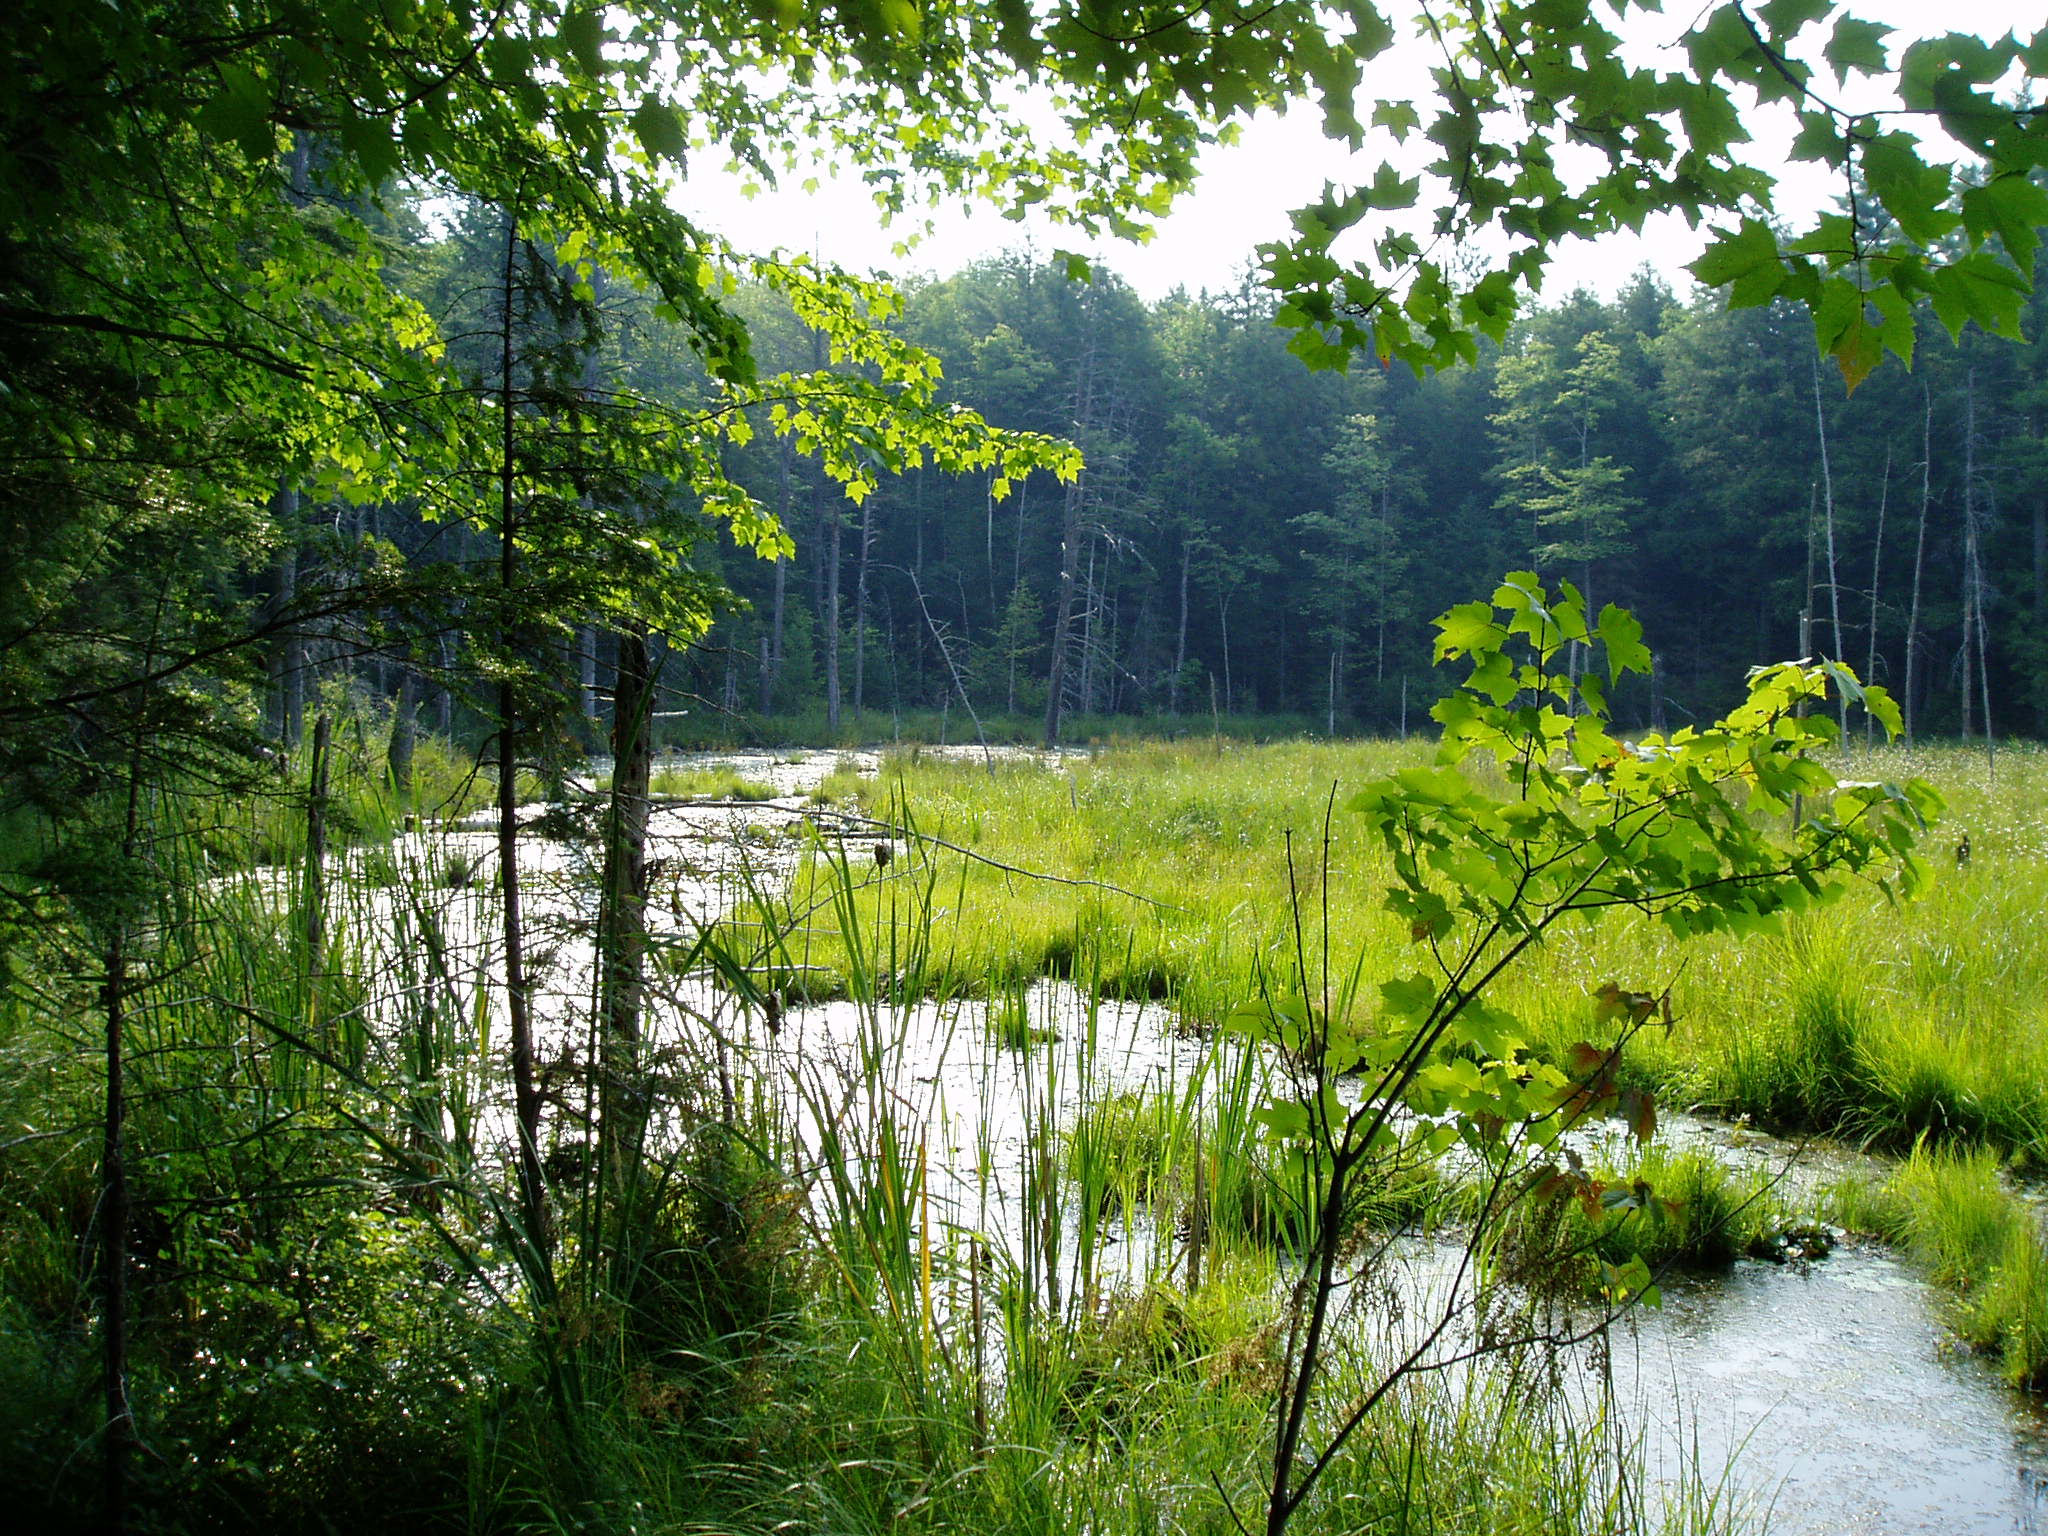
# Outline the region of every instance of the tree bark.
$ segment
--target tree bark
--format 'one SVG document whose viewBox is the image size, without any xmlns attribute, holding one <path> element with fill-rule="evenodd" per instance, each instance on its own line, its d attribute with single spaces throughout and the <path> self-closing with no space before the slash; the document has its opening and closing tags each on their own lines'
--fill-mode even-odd
<svg viewBox="0 0 2048 1536">
<path fill-rule="evenodd" d="M 1923 426 L 1922 483 L 1907 630 L 1903 719 L 1905 743 L 1909 748 L 1914 744 L 1917 701 L 1916 685 L 1920 638 L 1919 634 L 1927 525 L 1931 500 L 1931 435 L 1932 415 L 1931 392 L 1923 381 Z"/>
<path fill-rule="evenodd" d="M 533 1261 L 530 1272 L 547 1284 L 551 1244 L 539 1147 L 541 1104 L 536 1078 L 531 1009 L 531 983 L 527 973 L 517 849 L 518 698 L 509 665 L 517 647 L 514 598 L 518 580 L 513 306 L 516 274 L 517 222 L 508 209 L 502 286 L 500 463 L 498 467 L 502 665 L 507 669 L 497 691 L 498 730 L 497 818 L 505 976 L 516 1126 L 519 1202 Z"/>
<path fill-rule="evenodd" d="M 655 680 L 645 623 L 635 620 L 618 633 L 612 728 L 613 778 L 607 818 L 598 943 L 604 1029 L 600 1084 L 600 1121 L 606 1177 L 615 1194 L 635 1187 L 646 1112 L 646 1090 L 640 1072 L 646 938 L 646 846 L 652 761 L 651 734 Z"/>
</svg>

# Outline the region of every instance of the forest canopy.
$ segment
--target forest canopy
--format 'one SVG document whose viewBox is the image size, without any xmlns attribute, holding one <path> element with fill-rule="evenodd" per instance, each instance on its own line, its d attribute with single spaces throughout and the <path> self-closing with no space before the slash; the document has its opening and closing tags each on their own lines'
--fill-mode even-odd
<svg viewBox="0 0 2048 1536">
<path fill-rule="evenodd" d="M 441 666 L 467 571 L 495 541 L 529 555 L 519 622 L 544 630 L 647 621 L 685 637 L 704 630 L 724 592 L 691 553 L 716 524 L 761 553 L 787 552 L 786 531 L 728 468 L 729 453 L 761 432 L 785 440 L 856 501 L 904 468 L 992 472 L 991 494 L 1038 470 L 1071 478 L 1080 461 L 1052 432 L 1009 432 L 939 400 L 937 363 L 888 324 L 899 301 L 882 285 L 797 256 L 739 251 L 689 216 L 688 170 L 729 161 L 763 178 L 820 146 L 904 215 L 943 195 L 1047 212 L 1082 229 L 1138 233 L 1195 174 L 1200 150 L 1264 107 L 1310 102 L 1333 137 L 1355 146 L 1372 124 L 1441 151 L 1422 179 L 1384 170 L 1298 214 L 1295 237 L 1262 253 L 1262 277 L 1298 356 L 1327 367 L 1361 354 L 1424 368 L 1465 361 L 1504 336 L 1562 240 L 1628 227 L 1669 208 L 1721 231 L 1695 271 L 1738 305 L 1795 302 L 1852 385 L 1888 351 L 1910 359 L 1919 305 L 1948 327 L 2016 334 L 2045 198 L 2036 181 L 2048 127 L 2021 89 L 2048 60 L 2048 37 L 1888 42 L 1884 28 L 1821 0 L 1710 7 L 1665 68 L 1624 65 L 1628 3 L 1390 6 L 867 3 L 487 7 L 447 0 L 89 6 L 34 0 L 16 10 L 0 92 L 0 382 L 7 457 L 4 723 L 42 726 L 173 677 L 209 680 L 178 707 L 196 718 L 266 685 L 270 729 L 292 735 L 302 632 L 346 613 L 363 640 Z M 1796 155 L 1840 166 L 1850 197 L 1803 228 L 1770 222 L 1770 176 L 1740 158 L 1748 114 L 1771 102 L 1797 110 Z M 1412 21 L 1440 47 L 1434 100 L 1375 100 L 1367 68 Z M 765 288 L 818 338 L 796 367 L 761 370 L 742 286 Z M 335 536 L 364 508 L 399 506 L 424 520 L 430 552 Z M 421 219 L 455 206 L 459 271 L 409 271 Z M 627 324 L 675 338 L 665 373 L 595 361 Z M 1858 74 L 1894 80 L 1899 107 L 1876 115 L 1835 106 L 1830 93 Z M 1448 256 L 1482 226 L 1511 237 L 1499 270 L 1467 272 Z M 1433 207 L 1423 238 L 1374 221 L 1416 203 Z M 1937 126 L 1968 158 L 1954 165 L 1921 139 Z M 503 669 L 523 643 L 497 615 L 496 630 Z"/>
</svg>

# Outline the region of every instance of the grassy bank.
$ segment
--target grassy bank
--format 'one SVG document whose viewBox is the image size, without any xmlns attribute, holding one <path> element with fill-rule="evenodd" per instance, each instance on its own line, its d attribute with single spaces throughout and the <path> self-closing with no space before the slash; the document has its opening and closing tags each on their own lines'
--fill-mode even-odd
<svg viewBox="0 0 2048 1536">
<path fill-rule="evenodd" d="M 2048 831 L 2037 810 L 2048 790 L 2048 759 L 2036 751 L 2002 753 L 1995 775 L 1978 752 L 1877 752 L 1857 775 L 1929 777 L 1951 806 L 1927 850 L 1939 876 L 1925 899 L 1898 906 L 1874 889 L 1791 919 L 1774 935 L 1707 938 L 1680 949 L 1661 928 L 1624 917 L 1558 934 L 1509 984 L 1513 1004 L 1542 1048 L 1583 1038 L 1591 994 L 1606 981 L 1675 993 L 1677 1024 L 1640 1042 L 1630 1068 L 1672 1099 L 1794 1130 L 1826 1130 L 1875 1147 L 1906 1148 L 1920 1135 L 1986 1144 L 2025 1162 L 2048 1151 L 2048 935 L 2034 919 L 2048 904 Z M 1414 969 L 1410 937 L 1379 905 L 1389 868 L 1340 804 L 1346 793 L 1392 768 L 1426 761 L 1425 745 L 1297 743 L 1260 747 L 1207 743 L 1119 745 L 1049 773 L 1029 764 L 978 765 L 892 756 L 875 781 L 831 780 L 824 795 L 888 826 L 969 851 L 932 846 L 918 864 L 874 872 L 861 897 L 884 930 L 924 912 L 901 888 L 923 881 L 946 918 L 903 985 L 926 993 L 985 992 L 1027 975 L 1078 975 L 1098 980 L 1107 995 L 1169 999 L 1196 1025 L 1212 1023 L 1292 961 L 1297 894 L 1318 930 L 1327 911 L 1330 964 L 1376 980 Z M 790 898 L 797 913 L 821 900 L 830 880 L 831 848 Z M 837 960 L 827 933 L 805 955 L 815 965 Z M 857 827 L 845 836 L 857 859 L 867 838 Z M 1952 851 L 1967 836 L 1967 862 Z"/>
<path fill-rule="evenodd" d="M 658 955 L 670 1031 L 636 1078 L 647 1108 L 631 1181 L 610 1184 L 588 1109 L 608 1088 L 593 1066 L 575 919 L 549 921 L 562 1027 L 543 1054 L 552 1250 L 524 1226 L 512 1183 L 490 873 L 438 846 L 339 851 L 324 887 L 321 950 L 306 951 L 302 785 L 271 801 L 214 803 L 211 824 L 162 809 L 165 899 L 131 918 L 139 959 L 124 997 L 130 1181 L 128 1388 L 136 1432 L 134 1528 L 158 1531 L 522 1531 L 1229 1532 L 1260 1508 L 1285 1331 L 1284 1253 L 1301 1240 L 1301 1203 L 1250 1136 L 1248 1085 L 1160 1113 L 1104 1092 L 1049 1106 L 1032 1133 L 1046 1155 L 1020 1194 L 1064 1251 L 1110 1252 L 1113 1221 L 1151 1224 L 1155 1257 L 1131 1273 L 1086 1284 L 933 1209 L 923 1133 L 887 1110 L 888 996 L 947 974 L 983 987 L 958 897 L 906 852 L 911 881 L 812 887 L 805 936 L 831 952 L 877 1046 L 813 1110 L 860 1099 L 886 1111 L 856 1122 L 807 1112 L 748 1042 L 743 990 L 689 990 Z M 42 1530 L 96 1529 L 103 1436 L 100 1149 L 107 933 L 54 897 L 21 895 L 4 931 L 8 984 L 0 1000 L 0 1382 L 0 1494 Z M 1290 1529 L 1647 1533 L 1668 1523 L 1625 1433 L 1554 1383 L 1549 1360 L 1506 1354 L 1495 1369 L 1413 1378 L 1390 1396 Z M 1107 912 L 1126 899 L 1097 891 L 1066 911 L 1065 971 L 1110 985 Z M 379 805 L 404 821 L 367 764 L 329 785 L 367 839 Z M 1668 1502 L 1670 1528 L 1723 1530 L 1730 1513 L 1711 1479 Z M 1360 1206 L 1366 1226 L 1408 1221 L 1437 1194 L 1422 1180 Z M 1198 1177 L 1209 1219 L 1191 1272 L 1178 1179 Z M 1129 938 L 1116 990 L 1174 991 L 1175 980 L 1130 981 L 1149 955 Z M 1345 1369 L 1375 1368 L 1362 1334 Z M 1044 1048 L 1023 1013 L 1016 1046 Z M 902 896 L 904 928 L 876 924 Z M 1012 975 L 1045 967 L 1019 947 Z"/>
</svg>

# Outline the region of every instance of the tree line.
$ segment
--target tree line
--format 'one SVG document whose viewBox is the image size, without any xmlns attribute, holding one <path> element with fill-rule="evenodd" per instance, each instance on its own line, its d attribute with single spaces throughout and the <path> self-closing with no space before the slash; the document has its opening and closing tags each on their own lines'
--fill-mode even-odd
<svg viewBox="0 0 2048 1536">
<path fill-rule="evenodd" d="M 1057 739 L 1081 716 L 1188 730 L 1220 716 L 1268 716 L 1271 727 L 1379 734 L 1419 728 L 1433 617 L 1510 569 L 1530 567 L 1641 614 L 1658 654 L 1617 703 L 1638 728 L 1672 729 L 1727 708 L 1748 667 L 1803 654 L 1840 660 L 1893 690 L 1919 734 L 2037 734 L 2043 727 L 2039 621 L 2048 598 L 2048 494 L 2041 477 L 2048 359 L 2038 341 L 2017 345 L 1967 325 L 1956 339 L 1923 312 L 1914 370 L 1883 370 L 1851 392 L 1836 361 L 1815 351 L 1809 317 L 1783 301 L 1736 310 L 1704 287 L 1680 294 L 1647 269 L 1609 300 L 1584 291 L 1535 309 L 1466 368 L 1442 373 L 1366 363 L 1345 372 L 1304 370 L 1259 285 L 1145 302 L 1109 271 L 1074 283 L 1063 265 L 1020 251 L 906 285 L 891 330 L 944 365 L 938 396 L 1006 429 L 1074 442 L 1086 464 L 1075 476 L 915 468 L 847 497 L 784 436 L 729 447 L 725 467 L 795 540 L 765 560 L 731 542 L 703 549 L 698 566 L 730 597 L 670 668 L 663 734 L 683 740 L 886 734 L 912 712 L 956 711 L 963 735 L 986 716 Z M 566 718 L 601 719 L 616 647 L 599 629 L 570 625 L 555 665 Z M 828 344 L 772 292 L 739 295 L 764 366 L 800 371 L 824 363 Z M 585 365 L 687 400 L 704 387 L 687 358 L 650 353 L 645 330 L 626 323 Z M 415 251 L 445 290 L 461 269 L 460 235 L 417 236 Z M 440 687 L 434 722 L 452 729 L 460 690 Z"/>
</svg>

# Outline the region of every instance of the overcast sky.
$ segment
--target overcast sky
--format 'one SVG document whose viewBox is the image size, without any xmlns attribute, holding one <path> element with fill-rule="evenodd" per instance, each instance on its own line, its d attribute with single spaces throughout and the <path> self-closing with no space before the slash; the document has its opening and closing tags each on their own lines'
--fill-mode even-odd
<svg viewBox="0 0 2048 1536">
<path fill-rule="evenodd" d="M 905 258 L 891 254 L 906 228 L 885 229 L 862 188 L 832 181 L 826 167 L 787 176 L 783 190 L 746 198 L 736 177 L 696 174 L 677 198 L 687 212 L 745 249 L 812 249 L 854 271 L 952 273 L 976 258 L 1031 244 L 1044 256 L 1059 248 L 1082 249 L 1154 300 L 1175 288 L 1230 290 L 1259 243 L 1286 235 L 1288 210 L 1319 199 L 1324 183 L 1366 180 L 1381 160 L 1392 158 L 1412 171 L 1436 151 L 1414 135 L 1403 150 L 1380 134 L 1356 157 L 1322 135 L 1312 108 L 1283 119 L 1268 114 L 1248 126 L 1237 146 L 1209 150 L 1198 183 L 1144 247 L 1115 240 L 1087 245 L 1077 233 L 1038 222 L 1014 223 L 966 206 L 940 215 L 935 232 Z M 1688 280 L 1682 270 L 1705 239 L 1675 216 L 1646 226 L 1645 234 L 1561 249 L 1545 291 L 1555 296 L 1582 285 L 1610 294 L 1647 262 L 1681 289 Z M 1910 38 L 1953 29 L 1993 34 L 2048 25 L 2040 0 L 1851 0 L 1854 14 L 1895 26 L 1894 51 Z M 1841 190 L 1839 174 L 1784 161 L 1791 115 L 1781 107 L 1752 121 L 1746 157 L 1781 178 L 1778 212 L 1793 220 L 1825 204 Z M 1627 29 L 1630 62 L 1670 71 L 1685 67 L 1677 41 L 1705 8 L 1704 0 L 1666 0 L 1668 14 L 1631 13 Z M 1427 122 L 1429 50 L 1406 40 L 1368 66 L 1367 89 L 1376 98 L 1416 100 Z M 1830 98 L 1862 110 L 1887 104 L 1866 81 L 1836 89 L 1831 72 L 1821 82 Z M 825 183 L 815 195 L 796 190 L 810 173 Z"/>
</svg>

